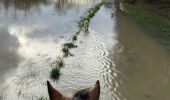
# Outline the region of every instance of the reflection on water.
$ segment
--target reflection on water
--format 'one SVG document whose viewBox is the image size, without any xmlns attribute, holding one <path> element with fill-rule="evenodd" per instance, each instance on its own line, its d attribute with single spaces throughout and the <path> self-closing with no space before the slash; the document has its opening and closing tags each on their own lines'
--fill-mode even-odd
<svg viewBox="0 0 170 100">
<path fill-rule="evenodd" d="M 49 76 L 50 65 L 50 61 L 56 57 L 61 55 L 61 47 L 64 42 L 77 30 L 77 22 L 87 9 L 99 1 L 97 0 L 92 1 L 90 0 L 83 0 L 82 2 L 75 0 L 71 0 L 65 1 L 61 7 L 62 10 L 59 11 L 56 5 L 58 1 L 46 1 L 43 2 L 43 0 L 31 1 L 26 8 L 20 9 L 23 7 L 15 7 L 19 1 L 13 1 L 8 1 L 9 6 L 5 7 L 5 1 L 0 2 L 1 7 L 0 22 L 1 20 L 0 27 L 5 27 L 0 29 L 1 35 L 0 33 L 1 44 L 4 49 L 0 48 L 3 59 L 0 61 L 5 62 L 4 66 L 0 66 L 0 73 L 4 77 L 0 77 L 1 80 L 4 79 L 4 81 L 1 81 L 0 88 L 0 99 L 5 100 L 17 100 L 18 98 L 21 100 L 36 100 L 38 97 L 43 96 L 48 97 L 45 81 L 50 79 Z M 78 70 L 70 70 L 72 71 L 66 70 L 72 72 L 66 78 L 63 74 L 63 81 L 57 84 L 64 92 L 69 89 L 75 89 L 73 84 L 68 83 L 73 82 L 75 85 L 75 81 L 71 81 L 77 79 L 77 87 L 82 87 L 78 81 L 80 79 L 83 79 L 83 76 L 79 76 L 79 79 L 78 79 L 74 78 Z M 89 83 L 91 83 L 97 79 L 98 75 L 90 79 L 86 82 L 81 80 L 82 83 L 93 85 Z M 20 3 L 24 8 L 27 3 L 28 2 L 24 0 Z M 25 10 L 30 12 L 25 17 Z M 41 12 L 37 12 L 36 6 Z M 8 68 L 14 68 L 11 70 L 6 67 L 8 64 Z M 31 10 L 34 6 L 36 10 Z M 71 63 L 72 66 L 77 65 Z M 65 65 L 70 68 L 70 65 Z M 8 52 L 9 47 L 11 51 Z M 88 76 L 91 77 L 92 73 Z M 69 76 L 72 74 L 74 74 L 73 76 Z M 61 5 L 61 2 L 58 4 Z M 9 38 L 9 42 L 7 38 Z M 68 86 L 66 84 L 70 85 Z"/>
<path fill-rule="evenodd" d="M 7 78 L 3 83 L 3 88 L 0 88 L 1 93 L 3 97 L 3 99 L 8 100 L 14 99 L 15 100 L 16 100 L 18 96 L 22 100 L 28 100 L 37 98 L 37 95 L 41 95 L 46 96 L 46 86 L 45 82 L 49 78 L 48 74 L 50 69 L 49 65 L 49 61 L 57 56 L 61 55 L 61 50 L 60 50 L 62 42 L 62 39 L 57 38 L 55 39 L 50 37 L 38 39 L 34 39 L 25 35 L 35 30 L 28 27 L 14 26 L 13 27 L 9 27 L 8 32 L 9 34 L 17 39 L 19 46 L 17 50 L 16 51 L 18 55 L 22 58 L 15 66 L 15 70 L 14 68 L 11 75 L 6 77 Z M 2 91 L 3 89 L 4 87 L 6 91 Z M 42 89 L 42 91 L 36 91 L 40 89 Z M 9 74 L 9 71 L 5 71 L 8 72 Z"/>
<path fill-rule="evenodd" d="M 69 8 L 78 7 L 82 7 L 83 5 L 85 6 L 87 4 L 92 3 L 96 3 L 100 1 L 98 0 L 92 0 L 94 1 L 88 0 L 0 0 L 0 5 L 1 9 L 4 8 L 8 11 L 8 10 L 12 11 L 11 10 L 16 12 L 19 11 L 24 11 L 24 13 L 30 13 L 35 11 L 36 10 L 42 10 L 41 7 L 44 6 L 49 6 L 54 4 L 56 9 L 56 11 L 67 10 L 71 9 Z"/>
<path fill-rule="evenodd" d="M 30 11 L 32 7 L 36 7 L 36 10 L 40 5 L 44 4 L 42 5 L 47 5 L 48 4 L 48 0 L 0 0 L 1 8 L 3 5 L 6 10 L 11 9 L 19 10 L 23 10 L 27 12 L 29 12 Z"/>
<path fill-rule="evenodd" d="M 74 8 L 78 8 L 76 9 L 77 11 L 81 9 L 80 8 L 84 7 L 88 7 L 89 6 L 90 8 L 89 4 L 92 5 L 97 3 L 101 1 L 102 0 L 56 0 L 55 3 L 56 12 L 64 13 L 68 10 Z"/>
<path fill-rule="evenodd" d="M 100 79 L 102 85 L 103 85 L 101 89 L 101 100 L 119 100 L 119 94 L 117 90 L 119 88 L 119 84 L 117 82 L 117 74 L 115 61 L 114 61 L 108 57 L 112 54 L 108 51 L 112 51 L 116 46 L 116 44 L 119 42 L 116 40 L 117 36 L 116 32 L 117 33 L 114 29 L 116 20 L 114 19 L 116 18 L 112 18 L 111 13 L 114 11 L 110 8 L 114 8 L 113 4 L 111 3 L 105 3 L 104 5 L 96 15 L 91 22 L 90 26 L 91 27 L 89 28 L 96 32 L 95 33 L 91 32 L 93 39 L 94 43 L 91 43 L 93 46 L 96 57 L 95 59 L 98 61 L 93 65 L 97 64 L 100 70 L 100 74 L 102 78 L 101 81 Z M 114 50 L 114 52 L 115 54 L 117 50 Z M 107 25 L 107 29 L 106 27 Z"/>
<path fill-rule="evenodd" d="M 1 79 L 0 83 L 1 85 L 4 79 L 4 74 L 6 74 L 6 71 L 9 70 L 14 70 L 12 69 L 16 68 L 17 64 L 19 61 L 19 56 L 17 54 L 18 47 L 18 43 L 17 39 L 13 36 L 11 36 L 6 28 L 0 28 L 1 32 L 0 30 L 0 79 Z"/>
<path fill-rule="evenodd" d="M 67 1 L 69 0 L 56 0 L 56 4 L 55 4 L 57 9 L 59 9 L 59 10 L 63 8 L 64 10 L 65 4 L 69 3 Z"/>
<path fill-rule="evenodd" d="M 114 16 L 110 13 L 114 13 L 114 7 L 109 1 L 103 6 L 92 20 L 90 24 L 89 33 L 81 33 L 77 42 L 78 48 L 70 50 L 75 56 L 66 58 L 65 66 L 62 70 L 63 73 L 58 83 L 50 82 L 63 93 L 67 95 L 72 91 L 81 88 L 85 88 L 93 85 L 96 80 L 99 79 L 101 83 L 101 100 L 169 100 L 169 96 L 170 90 L 166 87 L 170 87 L 170 82 L 169 78 L 170 74 L 170 58 L 158 43 L 157 43 L 151 38 L 147 36 L 143 30 L 126 16 L 121 14 Z M 38 97 L 43 96 L 48 97 L 45 80 L 50 80 L 49 75 L 50 67 L 50 62 L 56 57 L 61 55 L 61 47 L 64 42 L 68 41 L 68 37 L 72 36 L 77 30 L 77 22 L 87 9 L 94 4 L 101 0 L 0 0 L 0 5 L 1 9 L 0 16 L 0 78 L 0 90 L 0 100 L 37 100 Z M 29 13 L 25 16 L 25 11 Z M 37 7 L 40 12 L 37 12 Z M 33 11 L 32 8 L 36 8 Z"/>
</svg>

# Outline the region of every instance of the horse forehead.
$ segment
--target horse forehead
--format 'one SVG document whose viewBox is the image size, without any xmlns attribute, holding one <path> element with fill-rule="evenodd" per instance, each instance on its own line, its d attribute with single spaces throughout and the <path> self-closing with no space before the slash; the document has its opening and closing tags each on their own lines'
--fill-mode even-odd
<svg viewBox="0 0 170 100">
<path fill-rule="evenodd" d="M 89 100 L 86 98 L 74 98 L 71 100 Z"/>
<path fill-rule="evenodd" d="M 64 98 L 64 100 L 87 100 L 89 99 L 85 98 L 74 97 L 72 98 Z"/>
<path fill-rule="evenodd" d="M 85 88 L 87 89 L 82 89 L 76 92 L 74 95 L 72 100 L 88 100 L 89 96 L 89 89 L 91 88 Z"/>
</svg>

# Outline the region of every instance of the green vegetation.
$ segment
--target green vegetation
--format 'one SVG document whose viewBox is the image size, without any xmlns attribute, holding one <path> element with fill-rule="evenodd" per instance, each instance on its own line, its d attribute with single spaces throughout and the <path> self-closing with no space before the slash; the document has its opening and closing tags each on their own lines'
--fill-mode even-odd
<svg viewBox="0 0 170 100">
<path fill-rule="evenodd" d="M 47 98 L 42 96 L 43 97 L 40 97 L 36 100 L 47 100 Z"/>
<path fill-rule="evenodd" d="M 72 55 L 69 50 L 70 49 L 78 47 L 73 43 L 71 42 L 67 43 L 65 43 L 63 49 L 62 47 L 62 51 L 64 55 L 64 57 L 69 57 L 67 56 Z"/>
<path fill-rule="evenodd" d="M 80 33 L 82 31 L 87 32 L 88 30 L 89 25 L 90 21 L 91 18 L 95 16 L 96 13 L 100 8 L 104 2 L 104 1 L 91 8 L 85 13 L 84 17 L 82 17 L 79 23 L 79 30 L 74 34 L 72 38 L 71 37 L 72 42 L 65 43 L 62 49 L 63 54 L 63 58 L 59 58 L 53 62 L 51 66 L 52 66 L 52 70 L 50 72 L 50 77 L 55 80 L 58 80 L 60 76 L 61 72 L 60 74 L 60 70 L 63 66 L 64 68 L 64 63 L 63 61 L 64 57 L 68 57 L 70 54 L 70 56 L 72 55 L 69 50 L 73 48 L 77 47 L 74 43 L 76 40 L 77 42 L 77 37 Z M 37 100 L 44 100 L 46 99 L 40 98 Z"/>
<path fill-rule="evenodd" d="M 159 36 L 163 36 L 167 37 L 168 36 L 169 38 L 170 34 L 170 25 L 168 21 L 155 15 L 147 10 L 136 5 L 129 4 L 125 3 L 123 3 L 123 8 L 124 6 L 125 11 L 133 17 L 145 27 L 148 29 L 154 30 L 155 32 L 156 33 L 151 35 Z"/>
<path fill-rule="evenodd" d="M 50 73 L 50 77 L 55 80 L 58 80 L 60 76 L 61 72 L 60 74 L 60 68 L 58 66 L 54 66 L 56 67 L 53 67 Z"/>
<path fill-rule="evenodd" d="M 62 48 L 62 52 L 64 53 L 64 57 L 68 57 L 68 56 L 70 53 L 69 49 L 67 47 L 63 47 L 65 48 Z"/>
<path fill-rule="evenodd" d="M 69 43 L 65 43 L 64 46 L 64 47 L 69 49 L 77 47 L 74 43 L 70 42 Z"/>
<path fill-rule="evenodd" d="M 81 31 L 80 30 L 76 32 L 76 35 L 79 35 Z"/>
<path fill-rule="evenodd" d="M 76 41 L 77 40 L 77 36 L 75 34 L 72 38 L 73 41 Z"/>
<path fill-rule="evenodd" d="M 60 57 L 58 57 L 57 60 L 53 61 L 51 66 L 53 67 L 56 66 L 60 68 L 62 68 L 64 66 L 64 62 L 62 58 Z"/>
<path fill-rule="evenodd" d="M 85 13 L 84 17 L 81 17 L 81 19 L 79 23 L 79 29 L 72 38 L 72 40 L 73 42 L 65 43 L 63 48 L 62 49 L 63 54 L 64 52 L 64 57 L 69 57 L 67 56 L 71 55 L 70 51 L 68 50 L 76 47 L 78 47 L 74 44 L 74 41 L 78 40 L 77 39 L 77 35 L 79 35 L 81 31 L 87 32 L 88 30 L 89 25 L 90 21 L 91 18 L 94 17 L 97 12 L 100 8 L 104 2 L 104 1 L 100 3 L 91 8 Z"/>
<path fill-rule="evenodd" d="M 72 43 L 75 41 L 77 40 L 77 35 L 79 35 L 81 31 L 83 31 L 87 32 L 88 30 L 89 25 L 90 21 L 91 18 L 94 17 L 97 12 L 100 8 L 104 2 L 104 1 L 100 3 L 91 8 L 85 13 L 84 17 L 81 17 L 81 19 L 79 23 L 79 29 L 72 38 L 73 41 L 73 42 L 72 42 L 66 43 L 65 42 L 64 46 L 62 50 L 64 54 L 64 57 L 68 57 L 68 55 L 70 55 L 69 49 L 71 49 L 77 47 L 74 43 Z"/>
<path fill-rule="evenodd" d="M 83 17 L 81 17 L 81 19 L 79 23 L 80 30 L 83 31 L 87 32 L 88 30 L 89 25 L 91 17 L 92 18 L 93 18 L 104 2 L 104 1 L 91 8 L 87 11 Z"/>
<path fill-rule="evenodd" d="M 60 57 L 58 58 L 56 59 L 58 60 L 53 61 L 51 65 L 52 69 L 50 72 L 50 77 L 54 80 L 58 80 L 61 73 L 60 74 L 60 69 L 64 66 L 64 62 L 62 58 Z"/>
</svg>

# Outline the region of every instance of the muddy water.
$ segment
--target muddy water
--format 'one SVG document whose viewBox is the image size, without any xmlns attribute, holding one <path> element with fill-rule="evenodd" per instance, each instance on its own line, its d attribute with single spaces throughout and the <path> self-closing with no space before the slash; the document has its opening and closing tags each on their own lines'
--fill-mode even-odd
<svg viewBox="0 0 170 100">
<path fill-rule="evenodd" d="M 128 18 L 125 14 L 119 13 L 117 15 L 117 25 L 116 29 L 119 33 L 118 40 L 119 42 L 117 47 L 122 48 L 121 54 L 120 52 L 118 56 L 119 60 L 117 63 L 117 69 L 119 72 L 119 82 L 120 86 L 119 91 L 121 93 L 119 97 L 123 100 L 124 97 L 128 100 L 169 100 L 170 98 L 170 94 L 169 96 L 170 90 L 168 89 L 170 86 L 170 57 L 167 52 L 165 52 L 159 44 L 152 38 L 147 35 L 148 32 L 145 31 L 136 24 L 134 23 L 132 19 Z"/>
<path fill-rule="evenodd" d="M 64 1 L 53 0 L 0 0 L 0 81 L 0 100 L 37 100 L 37 98 L 42 96 L 47 97 L 46 80 L 50 80 L 53 85 L 57 88 L 65 95 L 70 95 L 78 89 L 90 87 L 99 79 L 101 83 L 101 100 L 169 100 L 169 91 L 168 87 L 170 87 L 169 83 L 170 71 L 169 64 L 170 58 L 157 42 L 148 36 L 145 31 L 141 28 L 125 15 L 121 13 L 115 13 L 115 9 L 113 5 L 109 3 L 104 4 L 96 15 L 91 21 L 89 29 L 89 33 L 82 33 L 78 36 L 78 40 L 76 43 L 78 48 L 70 50 L 75 55 L 65 59 L 65 67 L 61 70 L 62 74 L 58 82 L 51 81 L 49 76 L 50 66 L 50 62 L 54 60 L 57 57 L 62 55 L 61 48 L 62 50 L 62 44 L 69 40 L 69 39 L 77 30 L 77 23 L 85 11 L 94 4 L 98 3 L 98 0 L 62 0 Z"/>
</svg>

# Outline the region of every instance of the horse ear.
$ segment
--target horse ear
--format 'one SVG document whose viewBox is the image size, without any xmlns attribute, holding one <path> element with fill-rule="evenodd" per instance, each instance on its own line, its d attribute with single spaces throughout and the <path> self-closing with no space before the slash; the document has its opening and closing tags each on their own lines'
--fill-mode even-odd
<svg viewBox="0 0 170 100">
<path fill-rule="evenodd" d="M 48 92 L 49 94 L 50 100 L 64 100 L 64 98 L 62 94 L 60 92 L 53 88 L 49 81 L 47 81 Z"/>
<path fill-rule="evenodd" d="M 89 91 L 90 96 L 89 94 L 89 100 L 99 100 L 100 92 L 100 84 L 99 80 L 97 80 L 94 87 Z"/>
</svg>

